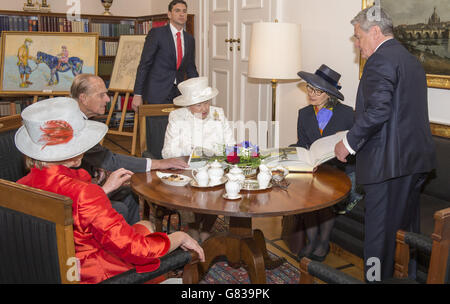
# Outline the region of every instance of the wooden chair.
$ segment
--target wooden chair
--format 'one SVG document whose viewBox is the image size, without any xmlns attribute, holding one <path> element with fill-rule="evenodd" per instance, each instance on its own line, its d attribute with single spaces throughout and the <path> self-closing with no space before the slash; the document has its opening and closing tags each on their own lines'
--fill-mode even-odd
<svg viewBox="0 0 450 304">
<path fill-rule="evenodd" d="M 78 283 L 77 276 L 73 234 L 72 201 L 67 197 L 32 188 L 12 182 L 0 179 L 0 283 L 48 283 L 55 284 Z M 197 269 L 198 255 L 193 252 L 178 249 L 160 259 L 160 268 L 154 272 L 138 274 L 134 269 L 104 281 L 105 284 L 143 283 L 184 266 L 183 277 L 184 283 L 198 283 L 199 278 Z"/>
<path fill-rule="evenodd" d="M 164 139 L 168 121 L 166 120 L 162 121 L 158 126 L 158 130 L 152 130 L 155 135 L 153 140 L 151 137 L 147 132 L 147 117 L 158 117 L 167 118 L 170 113 L 178 108 L 176 106 L 168 104 L 148 104 L 144 105 L 141 105 L 138 110 L 139 138 L 139 144 L 141 156 L 153 158 L 160 158 L 161 153 L 164 143 Z M 147 137 L 151 138 L 151 142 L 147 143 Z M 150 152 L 150 154 L 146 153 Z"/>
<path fill-rule="evenodd" d="M 389 284 L 402 283 L 418 283 L 408 279 L 408 266 L 410 258 L 410 249 L 414 248 L 418 252 L 422 253 L 426 256 L 430 256 L 426 284 L 446 284 L 450 283 L 450 256 L 449 252 L 450 242 L 450 207 L 436 212 L 434 216 L 435 224 L 433 233 L 431 238 L 420 234 L 398 230 L 396 237 L 396 247 L 394 273 L 394 278 L 383 281 L 381 283 Z M 327 265 L 304 258 L 300 261 L 300 284 L 314 284 L 314 277 L 326 283 L 343 284 L 347 284 L 362 283 L 362 282 Z"/>
<path fill-rule="evenodd" d="M 170 113 L 180 107 L 169 104 L 148 104 L 139 106 L 138 113 L 139 135 L 139 149 L 142 157 L 145 157 L 155 159 L 161 158 L 161 153 L 164 143 L 164 139 L 168 121 L 167 118 Z M 151 203 L 147 205 L 141 197 L 140 204 L 144 211 L 144 218 L 149 218 L 151 213 L 153 216 L 152 220 L 155 222 L 157 231 L 162 231 L 163 218 L 167 217 L 167 226 L 166 231 L 170 233 L 170 223 L 172 215 L 177 215 L 180 220 L 180 214 L 176 211 L 165 208 Z M 162 118 L 166 118 L 155 124 L 157 126 L 156 130 L 152 130 L 152 132 L 155 136 L 148 136 L 147 121 L 147 117 Z M 150 137 L 150 141 L 147 145 L 147 138 Z"/>
<path fill-rule="evenodd" d="M 0 117 L 0 124 L 0 178 L 5 179 L 11 181 L 16 181 L 25 175 L 25 171 L 24 158 L 22 154 L 18 150 L 15 145 L 14 138 L 17 131 L 22 125 L 22 119 L 20 115 L 11 115 L 13 116 Z"/>
</svg>

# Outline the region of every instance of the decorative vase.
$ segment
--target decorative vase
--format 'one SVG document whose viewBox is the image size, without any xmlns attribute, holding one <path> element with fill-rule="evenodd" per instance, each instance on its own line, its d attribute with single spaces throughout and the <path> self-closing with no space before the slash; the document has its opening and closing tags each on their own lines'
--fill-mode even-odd
<svg viewBox="0 0 450 304">
<path fill-rule="evenodd" d="M 30 11 L 35 12 L 39 11 L 39 5 L 40 4 L 36 3 L 34 5 L 32 0 L 27 0 L 26 4 L 25 2 L 24 5 L 23 10 L 26 11 Z"/>
<path fill-rule="evenodd" d="M 42 12 L 46 13 L 50 12 L 50 5 L 47 4 L 47 0 L 42 0 L 42 4 L 40 6 L 40 12 Z"/>
<path fill-rule="evenodd" d="M 246 178 L 252 178 L 256 177 L 258 168 L 254 168 L 250 166 L 241 166 L 238 168 L 242 169 L 243 173 L 244 174 Z"/>
<path fill-rule="evenodd" d="M 108 15 L 108 16 L 112 15 L 109 10 L 110 10 L 111 5 L 112 7 L 113 0 L 101 0 L 102 4 L 105 8 L 105 13 L 104 11 L 103 15 Z"/>
</svg>

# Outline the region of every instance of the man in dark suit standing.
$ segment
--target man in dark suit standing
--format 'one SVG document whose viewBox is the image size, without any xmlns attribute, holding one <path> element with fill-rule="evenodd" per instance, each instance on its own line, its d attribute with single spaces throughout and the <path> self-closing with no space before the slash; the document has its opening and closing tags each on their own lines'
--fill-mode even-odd
<svg viewBox="0 0 450 304">
<path fill-rule="evenodd" d="M 199 77 L 195 63 L 195 41 L 192 35 L 183 30 L 187 19 L 187 5 L 185 1 L 181 0 L 172 0 L 169 5 L 168 17 L 170 22 L 167 26 L 152 29 L 147 35 L 137 72 L 135 85 L 134 89 L 133 108 L 136 112 L 139 105 L 144 103 L 153 104 L 170 104 L 174 98 L 181 95 L 176 86 L 187 78 Z"/>
<path fill-rule="evenodd" d="M 351 22 L 354 26 L 355 46 L 361 50 L 361 55 L 367 60 L 358 90 L 356 105 L 355 123 L 345 139 L 336 145 L 335 150 L 337 158 L 345 163 L 348 154 L 356 154 L 356 181 L 364 186 L 365 193 L 365 234 L 364 253 L 366 281 L 374 281 L 392 277 L 394 268 L 395 246 L 395 237 L 398 229 L 416 232 L 420 232 L 419 195 L 426 176 L 435 166 L 435 150 L 430 128 L 428 112 L 426 75 L 419 61 L 402 46 L 394 37 L 392 20 L 381 7 L 374 6 L 361 11 Z M 416 266 L 414 260 L 410 265 L 410 276 L 415 277 Z M 376 265 L 380 266 L 377 273 Z"/>
</svg>

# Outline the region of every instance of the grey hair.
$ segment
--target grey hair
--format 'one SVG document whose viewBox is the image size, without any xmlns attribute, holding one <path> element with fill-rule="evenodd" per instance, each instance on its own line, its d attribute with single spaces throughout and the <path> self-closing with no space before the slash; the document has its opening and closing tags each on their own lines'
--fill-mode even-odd
<svg viewBox="0 0 450 304">
<path fill-rule="evenodd" d="M 359 24 L 361 29 L 365 32 L 367 32 L 374 26 L 379 26 L 379 27 L 384 36 L 394 36 L 393 22 L 392 19 L 387 12 L 378 6 L 373 6 L 365 9 L 360 12 L 355 16 L 351 22 L 352 26 L 353 25 Z"/>
</svg>

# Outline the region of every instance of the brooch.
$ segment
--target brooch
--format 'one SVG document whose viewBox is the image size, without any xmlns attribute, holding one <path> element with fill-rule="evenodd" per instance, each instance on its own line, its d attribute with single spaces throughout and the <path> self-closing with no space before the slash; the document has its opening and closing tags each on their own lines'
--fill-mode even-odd
<svg viewBox="0 0 450 304">
<path fill-rule="evenodd" d="M 221 120 L 220 119 L 219 115 L 217 111 L 215 111 L 213 117 L 214 115 L 214 120 L 217 121 Z"/>
</svg>

